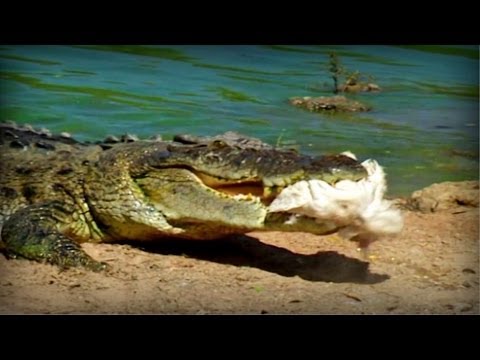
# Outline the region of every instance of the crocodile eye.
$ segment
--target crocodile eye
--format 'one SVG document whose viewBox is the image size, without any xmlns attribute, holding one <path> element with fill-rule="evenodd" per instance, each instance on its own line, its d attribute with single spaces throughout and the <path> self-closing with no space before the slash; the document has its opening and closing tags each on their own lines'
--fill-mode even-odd
<svg viewBox="0 0 480 360">
<path fill-rule="evenodd" d="M 165 160 L 171 156 L 171 152 L 168 150 L 163 149 L 163 150 L 156 151 L 152 153 L 147 156 L 146 161 L 149 165 L 154 166 L 161 165 Z"/>
</svg>

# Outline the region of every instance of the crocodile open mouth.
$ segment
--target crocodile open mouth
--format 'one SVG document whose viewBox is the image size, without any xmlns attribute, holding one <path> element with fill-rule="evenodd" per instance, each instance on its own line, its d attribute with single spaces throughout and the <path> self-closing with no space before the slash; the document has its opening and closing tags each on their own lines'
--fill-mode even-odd
<svg viewBox="0 0 480 360">
<path fill-rule="evenodd" d="M 261 180 L 257 178 L 234 180 L 218 178 L 204 173 L 195 171 L 194 173 L 204 185 L 217 191 L 230 196 L 242 195 L 247 196 L 251 196 L 259 198 L 265 205 L 269 205 L 281 191 L 282 187 L 266 187 Z"/>
</svg>

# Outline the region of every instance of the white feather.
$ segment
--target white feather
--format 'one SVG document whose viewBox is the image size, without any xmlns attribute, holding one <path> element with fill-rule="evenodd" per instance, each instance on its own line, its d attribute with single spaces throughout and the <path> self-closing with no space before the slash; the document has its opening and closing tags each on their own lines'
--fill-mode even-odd
<svg viewBox="0 0 480 360">
<path fill-rule="evenodd" d="M 326 220 L 332 221 L 342 228 L 339 234 L 345 237 L 350 238 L 360 235 L 375 238 L 379 236 L 399 233 L 403 226 L 403 219 L 399 210 L 392 207 L 390 202 L 383 198 L 387 187 L 383 168 L 374 160 L 367 160 L 362 163 L 369 176 L 359 181 L 343 180 L 331 185 L 321 180 L 300 181 L 284 189 L 276 199 L 270 204 L 269 211 L 273 212 L 286 211 L 292 213 L 304 215 L 316 218 L 318 222 Z"/>
</svg>

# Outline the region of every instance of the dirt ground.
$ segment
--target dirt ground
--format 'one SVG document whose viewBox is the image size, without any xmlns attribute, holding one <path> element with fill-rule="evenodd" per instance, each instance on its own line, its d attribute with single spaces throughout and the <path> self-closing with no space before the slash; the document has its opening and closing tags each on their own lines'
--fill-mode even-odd
<svg viewBox="0 0 480 360">
<path fill-rule="evenodd" d="M 140 247 L 132 244 L 85 244 L 84 249 L 96 259 L 109 263 L 112 269 L 105 273 L 95 273 L 79 269 L 60 271 L 56 267 L 24 260 L 8 260 L 0 253 L 0 313 L 5 314 L 283 314 L 479 314 L 479 208 L 461 208 L 454 211 L 428 214 L 405 211 L 405 228 L 398 237 L 373 243 L 366 255 L 357 250 L 355 243 L 343 240 L 335 235 L 321 236 L 299 233 L 254 233 L 226 240 L 205 242 L 167 241 L 158 244 Z"/>
</svg>

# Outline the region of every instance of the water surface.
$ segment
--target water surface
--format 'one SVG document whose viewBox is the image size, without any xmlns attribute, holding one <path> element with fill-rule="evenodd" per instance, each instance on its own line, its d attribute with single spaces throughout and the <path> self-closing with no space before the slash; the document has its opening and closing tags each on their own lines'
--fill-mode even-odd
<svg viewBox="0 0 480 360">
<path fill-rule="evenodd" d="M 0 47 L 0 120 L 11 120 L 57 131 L 68 131 L 81 140 L 97 140 L 111 134 L 135 133 L 145 137 L 159 133 L 167 139 L 178 133 L 191 133 L 207 135 L 233 130 L 257 137 L 273 144 L 294 147 L 313 155 L 350 150 L 361 159 L 375 158 L 386 168 L 391 195 L 404 195 L 434 182 L 478 178 L 478 139 L 479 123 L 478 46 L 303 46 L 284 45 L 272 46 L 58 46 L 8 46 Z M 374 94 L 359 94 L 350 97 L 372 105 L 373 112 L 335 115 L 312 113 L 289 105 L 287 99 L 294 96 L 315 96 L 330 95 L 332 86 L 328 66 L 329 53 L 336 52 L 345 68 L 372 76 L 384 91 Z"/>
</svg>

